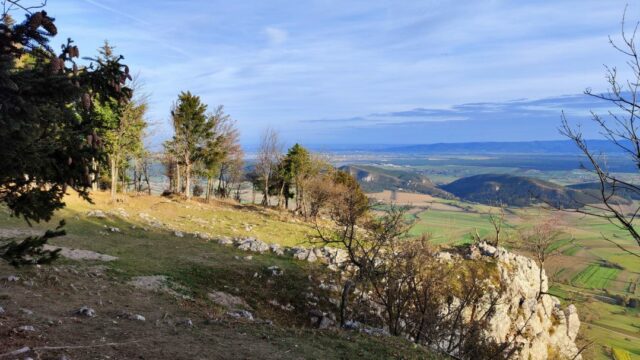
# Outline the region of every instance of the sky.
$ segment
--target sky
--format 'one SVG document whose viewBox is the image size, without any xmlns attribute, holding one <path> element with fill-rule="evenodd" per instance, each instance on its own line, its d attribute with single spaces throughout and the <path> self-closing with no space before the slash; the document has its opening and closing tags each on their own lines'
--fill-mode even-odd
<svg viewBox="0 0 640 360">
<path fill-rule="evenodd" d="M 237 123 L 244 146 L 253 147 L 266 127 L 275 128 L 287 144 L 298 142 L 318 147 L 342 144 L 417 144 L 443 142 L 542 140 L 561 139 L 558 129 L 562 109 L 573 123 L 583 123 L 587 136 L 598 136 L 588 120 L 590 109 L 607 112 L 607 105 L 581 94 L 587 88 L 606 91 L 604 64 L 624 68 L 625 58 L 610 47 L 608 36 L 619 39 L 620 24 L 626 1 L 611 0 L 515 1 L 450 1 L 250 0 L 221 1 L 199 0 L 48 0 L 47 12 L 55 17 L 60 33 L 52 44 L 74 38 L 83 56 L 92 56 L 107 38 L 143 82 L 150 99 L 149 119 L 153 124 L 150 142 L 154 147 L 172 135 L 169 119 L 170 108 L 180 91 L 191 90 L 213 109 L 221 104 Z M 626 12 L 631 26 L 640 19 L 640 6 L 632 4 Z"/>
</svg>

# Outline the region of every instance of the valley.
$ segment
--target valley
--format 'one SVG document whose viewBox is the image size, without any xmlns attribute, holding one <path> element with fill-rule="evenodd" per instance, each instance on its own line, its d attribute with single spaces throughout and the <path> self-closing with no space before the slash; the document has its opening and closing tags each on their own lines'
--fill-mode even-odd
<svg viewBox="0 0 640 360">
<path fill-rule="evenodd" d="M 432 243 L 442 245 L 458 245 L 473 242 L 475 235 L 486 239 L 495 235 L 489 216 L 500 213 L 500 207 L 490 205 L 502 204 L 504 208 L 503 245 L 518 252 L 518 244 L 510 242 L 516 238 L 519 230 L 529 227 L 540 219 L 554 217 L 562 231 L 562 235 L 549 250 L 549 259 L 544 268 L 552 280 L 551 293 L 569 303 L 576 303 L 583 323 L 583 335 L 595 344 L 591 350 L 591 358 L 611 359 L 613 350 L 632 359 L 640 359 L 640 308 L 620 305 L 622 299 L 639 298 L 640 266 L 638 258 L 622 250 L 609 239 L 630 250 L 634 248 L 635 243 L 628 233 L 606 220 L 573 212 L 556 210 L 540 202 L 523 199 L 535 185 L 551 190 L 549 200 L 562 200 L 567 198 L 590 199 L 590 193 L 574 193 L 575 189 L 593 189 L 593 177 L 579 167 L 574 156 L 553 156 L 562 169 L 549 170 L 544 157 L 536 162 L 535 155 L 522 162 L 520 156 L 490 155 L 474 158 L 458 155 L 438 155 L 439 166 L 434 165 L 433 156 L 406 155 L 386 158 L 385 163 L 358 161 L 360 168 L 369 170 L 369 181 L 363 183 L 375 192 L 368 193 L 381 207 L 392 203 L 408 207 L 408 215 L 412 222 L 410 236 L 428 236 Z M 388 177 L 401 172 L 412 173 L 414 178 L 421 177 L 441 190 L 455 192 L 460 196 L 436 197 L 431 189 L 420 194 L 398 185 L 407 175 L 392 180 L 385 177 L 382 183 L 371 182 L 372 174 L 384 174 Z M 507 182 L 511 189 L 506 193 L 502 182 L 503 196 L 497 196 L 501 191 L 485 187 L 488 180 Z M 508 158 L 504 167 L 495 167 L 491 157 Z M 636 204 L 636 199 L 620 199 L 621 206 Z M 457 182 L 465 185 L 465 191 L 453 188 Z M 623 177 L 634 179 L 636 175 L 629 173 L 619 173 Z"/>
</svg>

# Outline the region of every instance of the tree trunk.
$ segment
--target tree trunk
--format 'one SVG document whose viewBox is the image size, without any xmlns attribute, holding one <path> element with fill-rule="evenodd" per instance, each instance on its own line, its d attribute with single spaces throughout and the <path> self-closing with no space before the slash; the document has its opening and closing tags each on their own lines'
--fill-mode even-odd
<svg viewBox="0 0 640 360">
<path fill-rule="evenodd" d="M 212 179 L 209 175 L 207 178 L 206 192 L 205 199 L 208 203 L 210 199 L 210 195 L 212 186 Z"/>
<path fill-rule="evenodd" d="M 111 200 L 114 201 L 116 200 L 118 173 L 117 160 L 115 156 L 111 156 L 110 158 L 111 172 Z"/>
<path fill-rule="evenodd" d="M 284 193 L 285 186 L 285 182 L 283 180 L 282 185 L 279 191 L 278 206 L 280 208 L 286 207 L 286 197 Z"/>
<path fill-rule="evenodd" d="M 92 171 L 93 171 L 91 178 L 92 182 L 92 191 L 94 191 L 94 192 L 98 190 L 98 170 L 97 163 L 94 157 L 91 160 Z"/>
<path fill-rule="evenodd" d="M 268 195 L 269 187 L 269 182 L 268 175 L 266 178 L 265 176 L 263 194 L 262 205 L 266 207 L 269 203 L 269 193 Z"/>
<path fill-rule="evenodd" d="M 143 166 L 143 173 L 145 181 L 146 182 L 148 195 L 151 195 L 151 191 L 150 182 L 148 174 L 148 166 L 147 168 L 148 163 L 144 163 Z"/>
<path fill-rule="evenodd" d="M 240 191 L 241 185 L 240 182 L 237 186 L 235 196 L 235 200 L 239 203 L 241 203 L 241 196 Z"/>
<path fill-rule="evenodd" d="M 176 163 L 176 192 L 178 193 L 182 193 L 181 178 L 180 164 Z"/>
<path fill-rule="evenodd" d="M 135 193 L 139 192 L 139 183 L 138 178 L 139 174 L 138 167 L 138 163 L 137 159 L 134 158 L 133 175 L 133 183 L 134 191 Z"/>
<path fill-rule="evenodd" d="M 187 199 L 191 199 L 191 165 L 188 161 L 185 165 L 185 194 Z"/>
<path fill-rule="evenodd" d="M 227 191 L 226 189 L 227 185 L 223 183 L 224 179 L 223 175 L 224 173 L 224 166 L 221 166 L 221 167 L 218 179 L 218 193 L 220 197 L 225 198 L 227 197 Z"/>
<path fill-rule="evenodd" d="M 340 309 L 340 327 L 344 327 L 346 320 L 346 313 L 348 305 L 349 299 L 349 295 L 354 284 L 351 280 L 347 280 L 345 284 L 344 285 L 342 294 L 341 298 Z"/>
<path fill-rule="evenodd" d="M 122 193 L 127 193 L 128 188 L 126 180 L 126 166 L 123 166 L 123 167 L 119 173 L 119 174 L 121 177 L 122 182 L 121 180 L 122 187 L 121 189 Z"/>
</svg>

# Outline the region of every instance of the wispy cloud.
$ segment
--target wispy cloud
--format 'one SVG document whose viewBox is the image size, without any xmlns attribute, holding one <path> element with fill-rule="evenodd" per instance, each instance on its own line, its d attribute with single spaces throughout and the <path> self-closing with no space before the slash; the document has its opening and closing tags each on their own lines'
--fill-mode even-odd
<svg viewBox="0 0 640 360">
<path fill-rule="evenodd" d="M 276 5 L 263 1 L 219 2 L 160 0 L 58 0 L 50 2 L 49 12 L 57 18 L 62 38 L 71 36 L 85 49 L 97 48 L 105 38 L 115 44 L 134 71 L 139 71 L 152 95 L 151 114 L 157 120 L 165 120 L 157 139 L 170 134 L 167 118 L 168 110 L 179 90 L 191 89 L 212 106 L 222 104 L 236 118 L 245 142 L 255 142 L 261 129 L 269 124 L 283 129 L 283 136 L 292 141 L 334 142 L 351 135 L 348 141 L 373 142 L 383 135 L 399 142 L 445 136 L 453 140 L 467 136 L 508 137 L 557 137 L 556 124 L 559 110 L 578 106 L 579 98 L 557 96 L 580 93 L 584 88 L 604 89 L 602 64 L 625 65 L 607 43 L 607 35 L 616 35 L 626 0 L 573 0 L 550 2 L 531 0 L 512 2 L 491 0 L 470 2 L 432 0 L 347 2 L 335 0 L 278 1 Z M 456 130 L 483 117 L 483 128 Z M 355 135 L 343 129 L 345 124 L 359 131 Z M 632 4 L 628 14 L 638 14 L 638 5 Z M 509 121 L 501 115 L 514 114 Z"/>
<path fill-rule="evenodd" d="M 91 0 L 83 0 L 87 3 L 91 4 L 109 12 L 128 19 L 145 26 L 149 26 L 152 24 L 145 20 L 140 17 L 134 16 L 127 12 L 119 10 L 113 7 L 106 5 L 102 2 Z"/>
<path fill-rule="evenodd" d="M 274 45 L 278 45 L 282 44 L 287 41 L 288 37 L 288 33 L 285 30 L 275 27 L 268 26 L 264 30 L 269 42 L 270 43 Z"/>
</svg>

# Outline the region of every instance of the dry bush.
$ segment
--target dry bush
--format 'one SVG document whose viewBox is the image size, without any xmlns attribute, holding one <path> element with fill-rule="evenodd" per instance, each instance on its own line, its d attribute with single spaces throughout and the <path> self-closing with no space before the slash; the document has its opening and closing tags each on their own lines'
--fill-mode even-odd
<svg viewBox="0 0 640 360">
<path fill-rule="evenodd" d="M 407 239 L 408 226 L 405 209 L 390 205 L 382 217 L 374 217 L 369 211 L 368 200 L 355 180 L 348 173 L 336 172 L 329 187 L 326 182 L 317 184 L 316 193 L 318 204 L 324 204 L 324 209 L 334 223 L 332 230 L 316 225 L 318 234 L 315 240 L 344 249 L 348 253 L 349 264 L 343 272 L 344 282 L 340 307 L 341 325 L 345 325 L 348 317 L 375 326 L 381 325 L 393 335 L 407 337 L 418 343 L 459 358 L 506 358 L 513 347 L 495 343 L 485 335 L 489 319 L 503 291 L 493 264 L 483 261 L 470 261 L 457 258 L 442 260 L 437 250 L 430 245 L 427 238 Z"/>
</svg>

